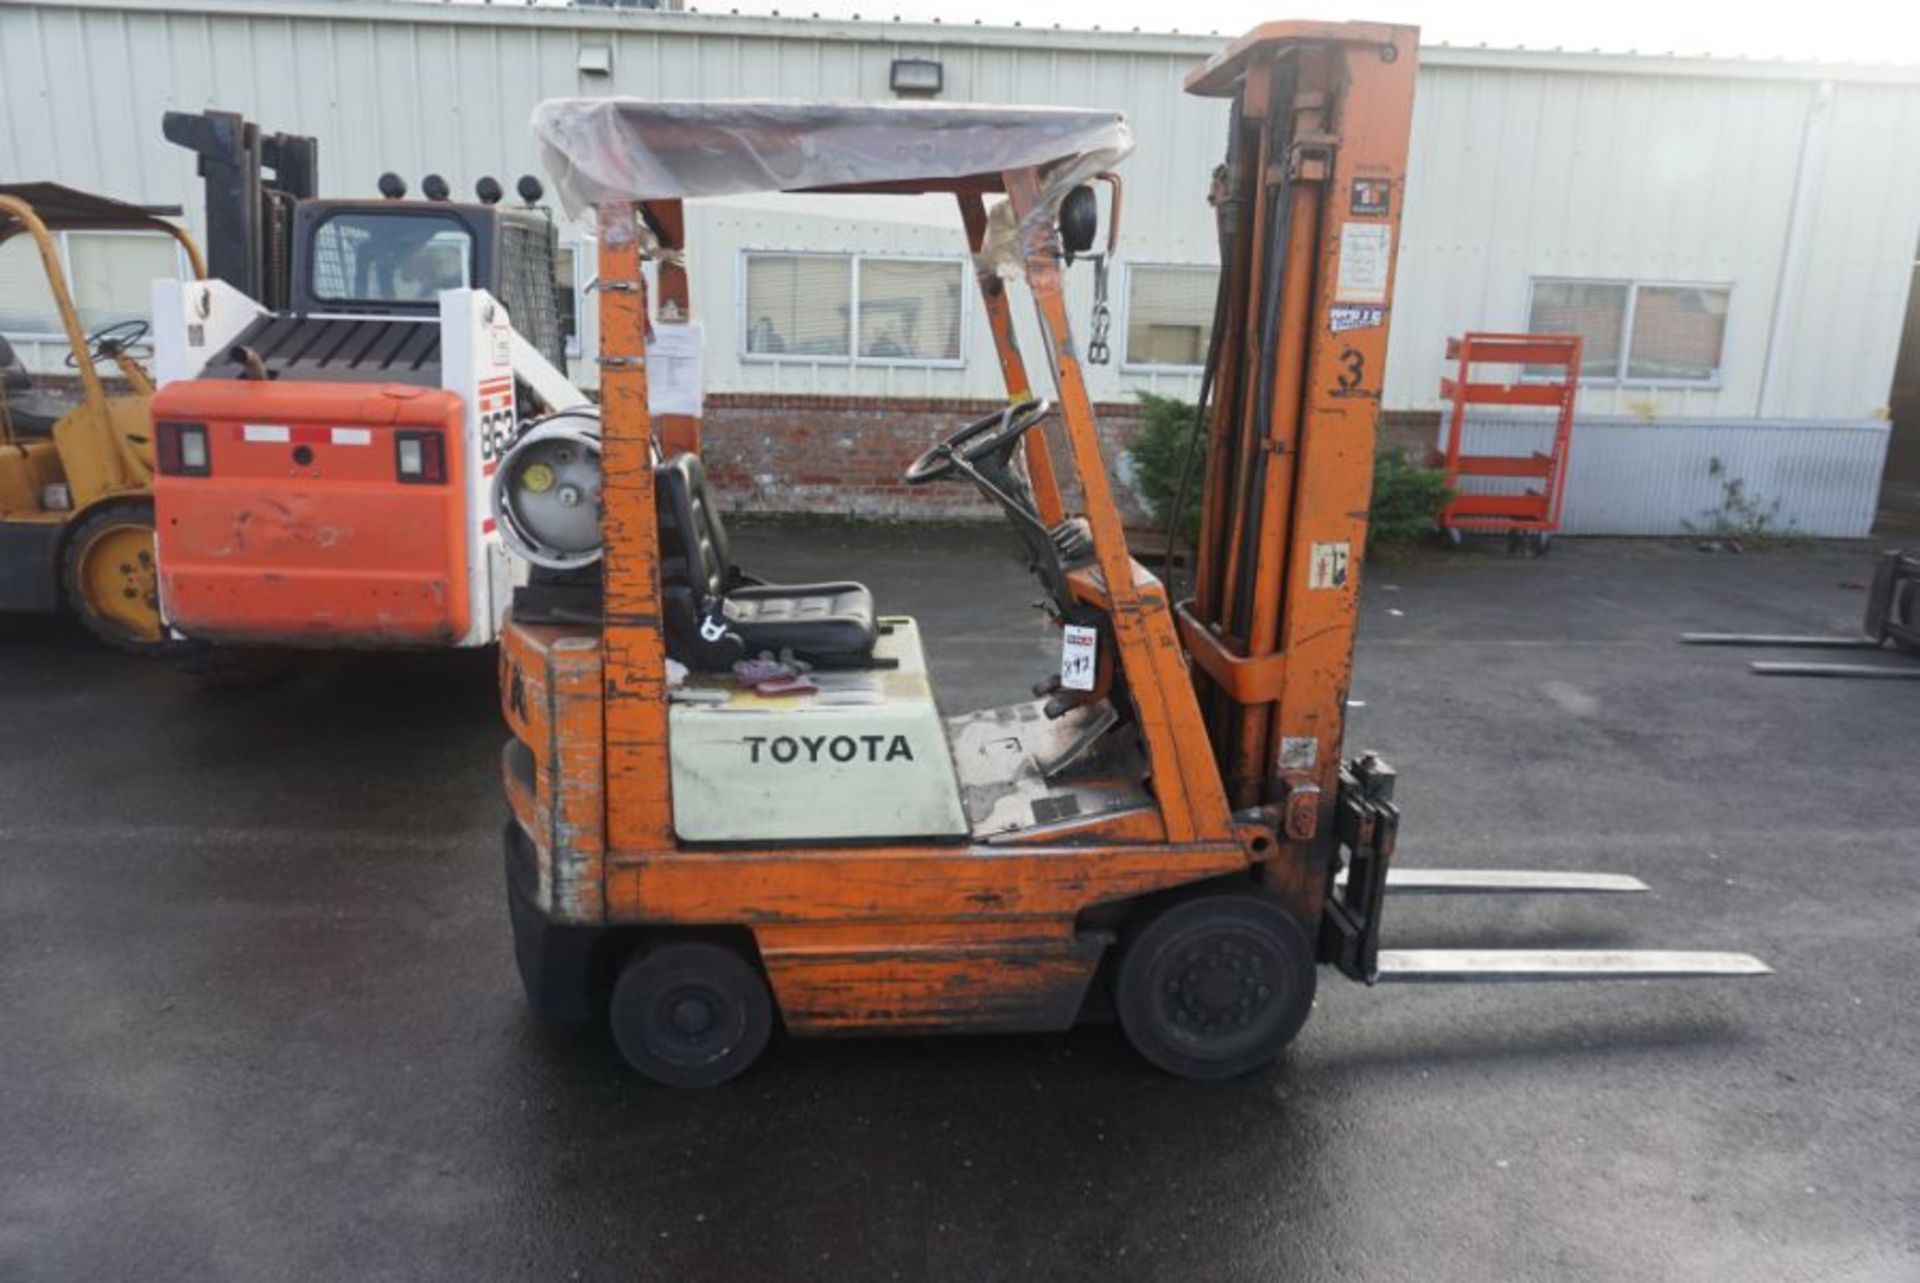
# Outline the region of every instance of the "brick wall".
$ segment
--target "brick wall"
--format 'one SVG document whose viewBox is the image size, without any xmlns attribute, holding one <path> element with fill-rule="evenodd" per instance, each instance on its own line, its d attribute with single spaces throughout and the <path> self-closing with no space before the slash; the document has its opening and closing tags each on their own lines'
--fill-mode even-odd
<svg viewBox="0 0 1920 1283">
<path fill-rule="evenodd" d="M 1439 461 L 1439 452 L 1436 444 L 1442 416 L 1439 411 L 1384 411 L 1380 417 L 1379 430 L 1379 445 L 1381 449 L 1402 448 L 1411 460 L 1432 465 Z"/>
<path fill-rule="evenodd" d="M 731 511 L 797 513 L 917 520 L 990 518 L 998 514 L 964 479 L 909 488 L 901 479 L 909 463 L 944 433 L 1003 407 L 1004 403 L 986 400 L 715 394 L 706 398 L 702 450 L 709 477 Z M 1124 443 L 1142 416 L 1136 404 L 1096 406 L 1106 466 L 1128 523 L 1146 522 L 1146 511 L 1128 487 Z M 1067 460 L 1067 444 L 1057 414 L 1046 426 L 1056 460 Z M 1078 499 L 1069 485 L 1069 506 Z"/>
<path fill-rule="evenodd" d="M 1001 403 L 986 400 L 826 397 L 734 393 L 709 395 L 704 406 L 703 453 L 709 475 L 730 511 L 813 514 L 911 520 L 988 518 L 998 515 L 964 480 L 909 487 L 900 480 L 909 462 L 942 434 L 1000 408 Z M 1110 403 L 1096 406 L 1106 464 L 1124 520 L 1131 526 L 1151 525 L 1147 511 L 1130 486 L 1131 469 L 1123 447 L 1144 416 L 1138 404 Z M 1381 445 L 1405 447 L 1412 458 L 1424 461 L 1430 457 L 1439 416 L 1430 412 L 1390 412 L 1382 416 Z M 1058 414 L 1046 426 L 1057 462 L 1070 458 Z M 1068 505 L 1076 507 L 1078 495 L 1067 485 Z"/>
</svg>

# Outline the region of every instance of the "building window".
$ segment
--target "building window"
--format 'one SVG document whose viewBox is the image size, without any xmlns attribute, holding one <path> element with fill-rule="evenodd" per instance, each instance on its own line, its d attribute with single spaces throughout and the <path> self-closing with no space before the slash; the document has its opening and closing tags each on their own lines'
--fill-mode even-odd
<svg viewBox="0 0 1920 1283">
<path fill-rule="evenodd" d="M 849 255 L 749 252 L 743 259 L 742 352 L 750 359 L 959 366 L 964 361 L 962 297 L 967 284 L 965 263 L 961 260 Z"/>
<path fill-rule="evenodd" d="M 1582 376 L 1584 381 L 1644 383 L 1713 383 L 1720 377 L 1730 293 L 1729 286 L 1616 281 L 1538 279 L 1533 282 L 1528 329 L 1536 333 L 1577 334 L 1583 338 Z M 1529 375 L 1552 371 L 1528 369 Z"/>
<path fill-rule="evenodd" d="M 182 253 L 174 239 L 161 233 L 130 231 L 68 231 L 55 233 L 55 241 L 82 328 L 90 332 L 121 321 L 148 318 L 151 313 L 150 288 L 153 279 L 185 277 L 187 268 Z M 0 243 L 0 331 L 23 336 L 63 337 L 61 324 L 34 238 L 22 232 Z"/>
<path fill-rule="evenodd" d="M 749 254 L 745 262 L 744 351 L 751 356 L 782 358 L 844 359 L 849 355 L 851 328 L 851 259 L 843 255 Z"/>
<path fill-rule="evenodd" d="M 955 363 L 961 359 L 961 292 L 964 284 L 958 264 L 951 260 L 921 260 L 865 258 L 857 260 L 859 351 L 861 359 L 921 363 Z"/>
<path fill-rule="evenodd" d="M 1730 292 L 1724 287 L 1644 285 L 1636 287 L 1627 370 L 1628 380 L 1710 382 L 1719 378 Z"/>
<path fill-rule="evenodd" d="M 1219 269 L 1207 266 L 1136 265 L 1128 269 L 1126 344 L 1123 362 L 1125 366 L 1197 369 L 1204 365 L 1210 338 Z"/>
</svg>

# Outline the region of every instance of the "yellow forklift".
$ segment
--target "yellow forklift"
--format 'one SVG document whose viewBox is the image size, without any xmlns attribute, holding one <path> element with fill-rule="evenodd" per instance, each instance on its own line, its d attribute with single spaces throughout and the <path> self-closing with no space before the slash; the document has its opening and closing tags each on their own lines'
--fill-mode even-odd
<svg viewBox="0 0 1920 1283">
<path fill-rule="evenodd" d="M 66 343 L 74 380 L 55 383 L 29 372 L 4 338 L 0 338 L 0 611 L 52 613 L 66 606 L 100 641 L 128 653 L 156 653 L 169 645 L 158 607 L 154 561 L 153 460 L 150 406 L 155 385 L 139 358 L 150 329 L 145 319 L 124 320 L 85 332 L 63 267 L 56 236 L 63 231 L 149 231 L 167 234 L 181 247 L 197 279 L 206 276 L 201 252 L 183 229 L 169 220 L 180 215 L 179 208 L 134 205 L 51 183 L 0 184 L 0 247 L 20 235 L 32 239 Z M 100 367 L 115 366 L 126 389 L 110 391 Z"/>
</svg>

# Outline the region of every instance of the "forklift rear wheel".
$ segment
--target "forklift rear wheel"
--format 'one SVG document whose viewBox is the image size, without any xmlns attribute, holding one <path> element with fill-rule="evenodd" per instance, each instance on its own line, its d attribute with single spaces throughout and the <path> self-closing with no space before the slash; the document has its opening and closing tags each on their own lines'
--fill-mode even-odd
<svg viewBox="0 0 1920 1283">
<path fill-rule="evenodd" d="M 83 625 L 106 645 L 126 653 L 148 656 L 166 651 L 169 645 L 158 607 L 153 504 L 144 499 L 103 505 L 79 521 L 66 540 L 62 583 L 67 601 Z"/>
<path fill-rule="evenodd" d="M 1119 1021 L 1133 1045 L 1148 1062 L 1179 1077 L 1203 1080 L 1229 1079 L 1270 1063 L 1299 1032 L 1311 1010 L 1316 984 L 1315 959 L 1307 933 L 1297 919 L 1277 902 L 1256 892 L 1215 892 L 1176 901 L 1147 920 L 1126 943 L 1115 975 L 1115 1000 Z"/>
<path fill-rule="evenodd" d="M 766 984 L 754 966 L 734 950 L 712 943 L 674 942 L 638 953 L 624 966 L 611 998 L 610 1023 L 615 1042 L 628 1063 L 647 1078 L 671 1087 L 710 1087 L 728 1081 L 746 1070 L 764 1050 L 773 1028 L 773 1006 Z"/>
</svg>

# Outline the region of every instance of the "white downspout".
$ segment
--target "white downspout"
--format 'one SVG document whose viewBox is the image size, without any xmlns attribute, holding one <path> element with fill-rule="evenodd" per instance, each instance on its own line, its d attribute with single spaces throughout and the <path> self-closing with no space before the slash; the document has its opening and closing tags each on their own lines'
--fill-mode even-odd
<svg viewBox="0 0 1920 1283">
<path fill-rule="evenodd" d="M 1803 274 L 1812 202 L 1818 189 L 1830 111 L 1835 89 L 1833 81 L 1821 81 L 1808 103 L 1794 177 L 1789 216 L 1784 237 L 1756 408 L 1758 418 L 1780 417 L 1782 375 L 1788 338 L 1787 313 L 1798 301 L 1800 279 Z"/>
</svg>

